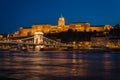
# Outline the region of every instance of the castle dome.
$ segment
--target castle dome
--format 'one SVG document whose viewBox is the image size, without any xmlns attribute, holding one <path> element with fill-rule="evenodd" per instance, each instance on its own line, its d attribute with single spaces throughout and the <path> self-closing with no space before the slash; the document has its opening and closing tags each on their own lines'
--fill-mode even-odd
<svg viewBox="0 0 120 80">
<path fill-rule="evenodd" d="M 58 26 L 65 26 L 65 20 L 63 16 L 61 16 L 58 21 Z"/>
</svg>

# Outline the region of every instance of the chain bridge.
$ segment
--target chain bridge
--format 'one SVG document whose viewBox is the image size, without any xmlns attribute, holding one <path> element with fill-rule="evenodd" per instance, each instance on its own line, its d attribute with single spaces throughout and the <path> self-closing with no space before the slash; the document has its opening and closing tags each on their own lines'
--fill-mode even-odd
<svg viewBox="0 0 120 80">
<path fill-rule="evenodd" d="M 60 49 L 63 48 L 72 47 L 72 45 L 71 44 L 61 43 L 63 42 L 53 40 L 48 38 L 42 35 L 44 34 L 41 32 L 35 32 L 34 36 L 25 38 L 10 40 L 8 40 L 0 41 L 0 47 L 5 49 L 6 48 L 15 48 L 13 49 L 17 48 L 22 49 L 20 48 L 25 48 L 26 47 L 28 49 L 34 49 L 39 51 L 41 48 L 47 48 L 45 49 L 49 48 L 48 49 L 52 48 L 56 48 Z"/>
</svg>

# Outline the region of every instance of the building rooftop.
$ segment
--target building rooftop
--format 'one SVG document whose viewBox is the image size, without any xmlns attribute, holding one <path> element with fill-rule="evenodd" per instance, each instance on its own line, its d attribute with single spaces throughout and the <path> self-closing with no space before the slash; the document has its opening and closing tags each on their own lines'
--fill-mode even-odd
<svg viewBox="0 0 120 80">
<path fill-rule="evenodd" d="M 30 27 L 21 27 L 24 29 L 28 29 L 32 27 Z"/>
<path fill-rule="evenodd" d="M 32 25 L 50 25 L 52 24 L 44 23 L 37 23 L 35 24 Z"/>
<path fill-rule="evenodd" d="M 70 24 L 80 24 L 83 23 L 81 24 L 89 23 L 87 22 L 73 22 Z"/>
<path fill-rule="evenodd" d="M 89 25 L 92 27 L 104 27 L 106 25 Z"/>
</svg>

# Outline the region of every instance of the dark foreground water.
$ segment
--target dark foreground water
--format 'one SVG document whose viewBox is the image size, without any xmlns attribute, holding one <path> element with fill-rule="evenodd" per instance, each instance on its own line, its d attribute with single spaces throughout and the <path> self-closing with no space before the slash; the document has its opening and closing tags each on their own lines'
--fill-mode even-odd
<svg viewBox="0 0 120 80">
<path fill-rule="evenodd" d="M 40 53 L 32 52 L 23 52 L 19 53 L 5 52 L 0 52 L 0 80 L 40 80 L 120 80 L 120 52 L 38 52 Z"/>
</svg>

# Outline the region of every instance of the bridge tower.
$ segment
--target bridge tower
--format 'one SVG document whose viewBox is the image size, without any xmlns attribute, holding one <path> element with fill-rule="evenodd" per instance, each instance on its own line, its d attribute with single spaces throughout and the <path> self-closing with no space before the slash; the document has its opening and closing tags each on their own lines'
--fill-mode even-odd
<svg viewBox="0 0 120 80">
<path fill-rule="evenodd" d="M 34 35 L 34 44 L 42 44 L 43 42 L 43 32 L 35 32 Z"/>
<path fill-rule="evenodd" d="M 36 44 L 35 49 L 35 51 L 40 51 L 41 48 L 43 48 L 43 32 L 35 32 L 34 35 L 34 44 Z"/>
</svg>

